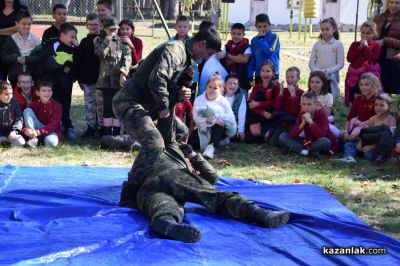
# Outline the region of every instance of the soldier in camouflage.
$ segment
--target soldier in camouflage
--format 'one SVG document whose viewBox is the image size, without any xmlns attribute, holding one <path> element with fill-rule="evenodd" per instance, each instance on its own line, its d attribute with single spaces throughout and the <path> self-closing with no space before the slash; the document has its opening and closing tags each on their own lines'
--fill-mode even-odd
<svg viewBox="0 0 400 266">
<path fill-rule="evenodd" d="M 141 144 L 142 148 L 137 157 L 128 176 L 128 181 L 122 191 L 120 204 L 124 205 L 123 199 L 126 191 L 128 197 L 136 194 L 144 178 L 157 159 L 165 148 L 164 141 L 160 132 L 153 120 L 171 117 L 174 121 L 173 125 L 180 131 L 188 132 L 187 127 L 175 117 L 174 107 L 179 97 L 190 97 L 191 89 L 184 86 L 182 90 L 177 85 L 185 73 L 189 73 L 192 62 L 192 58 L 196 60 L 203 60 L 220 49 L 221 41 L 218 32 L 214 29 L 200 31 L 189 42 L 171 41 L 162 44 L 155 48 L 139 66 L 132 78 L 126 82 L 124 88 L 117 93 L 113 100 L 113 106 L 116 116 L 123 122 L 126 132 Z"/>
<path fill-rule="evenodd" d="M 150 220 L 152 230 L 166 237 L 185 242 L 196 242 L 201 238 L 201 233 L 196 227 L 186 224 L 182 224 L 185 202 L 191 202 L 203 205 L 212 213 L 219 213 L 237 219 L 269 228 L 273 228 L 288 222 L 290 214 L 286 211 L 271 211 L 260 208 L 253 201 L 249 200 L 237 193 L 217 190 L 214 186 L 219 177 L 212 166 L 200 155 L 194 152 L 190 145 L 184 144 L 179 147 L 174 140 L 174 132 L 170 130 L 172 119 L 159 119 L 159 127 L 165 140 L 165 148 L 156 161 L 149 172 L 139 190 L 136 199 L 137 205 Z"/>
</svg>

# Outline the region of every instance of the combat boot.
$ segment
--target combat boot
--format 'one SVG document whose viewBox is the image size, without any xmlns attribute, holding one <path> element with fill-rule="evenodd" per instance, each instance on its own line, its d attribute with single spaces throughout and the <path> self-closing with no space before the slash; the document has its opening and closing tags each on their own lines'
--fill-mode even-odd
<svg viewBox="0 0 400 266">
<path fill-rule="evenodd" d="M 290 218 L 290 213 L 286 211 L 274 211 L 266 210 L 257 206 L 256 204 L 252 204 L 250 207 L 249 212 L 249 217 L 250 221 L 255 223 L 258 225 L 268 228 L 273 228 L 277 227 L 281 225 L 287 224 Z"/>
<path fill-rule="evenodd" d="M 127 181 L 124 181 L 121 189 L 121 193 L 120 197 L 119 206 L 124 207 L 133 208 L 137 208 L 136 197 L 137 196 L 138 188 Z"/>
<path fill-rule="evenodd" d="M 161 235 L 169 238 L 187 243 L 195 243 L 199 241 L 201 237 L 201 232 L 195 227 L 187 224 L 177 223 L 174 218 L 170 217 L 160 217 L 153 220 L 151 224 L 151 228 L 156 232 Z"/>
</svg>

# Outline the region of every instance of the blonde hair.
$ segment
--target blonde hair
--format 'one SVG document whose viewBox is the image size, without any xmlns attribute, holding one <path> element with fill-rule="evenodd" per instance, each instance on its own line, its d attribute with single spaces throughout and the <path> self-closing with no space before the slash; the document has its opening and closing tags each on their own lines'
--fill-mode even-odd
<svg viewBox="0 0 400 266">
<path fill-rule="evenodd" d="M 374 91 L 376 95 L 380 92 L 382 87 L 380 82 L 379 78 L 370 72 L 365 72 L 367 73 L 362 74 L 359 80 L 359 83 L 362 80 L 368 80 L 371 84 Z"/>
</svg>

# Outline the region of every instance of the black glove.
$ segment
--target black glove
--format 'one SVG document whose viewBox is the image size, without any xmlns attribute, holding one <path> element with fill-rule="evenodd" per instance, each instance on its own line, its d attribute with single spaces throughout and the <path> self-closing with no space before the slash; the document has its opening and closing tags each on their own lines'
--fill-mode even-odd
<svg viewBox="0 0 400 266">
<path fill-rule="evenodd" d="M 193 152 L 193 147 L 192 149 L 191 145 L 187 144 L 181 144 L 179 147 L 182 152 L 186 158 L 190 158 L 189 157 Z"/>
</svg>

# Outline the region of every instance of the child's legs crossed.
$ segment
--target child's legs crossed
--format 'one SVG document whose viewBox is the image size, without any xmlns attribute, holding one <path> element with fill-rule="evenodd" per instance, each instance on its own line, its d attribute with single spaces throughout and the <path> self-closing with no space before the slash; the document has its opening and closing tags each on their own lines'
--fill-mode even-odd
<svg viewBox="0 0 400 266">
<path fill-rule="evenodd" d="M 293 139 L 289 137 L 289 133 L 282 133 L 279 137 L 279 141 L 282 146 L 292 151 L 299 153 L 304 149 L 303 145 L 301 143 L 301 138 Z"/>
<path fill-rule="evenodd" d="M 34 112 L 31 108 L 26 108 L 23 113 L 24 121 L 25 126 L 31 129 L 38 129 L 43 127 L 44 125 L 39 121 Z"/>
<path fill-rule="evenodd" d="M 319 155 L 319 153 L 327 153 L 331 147 L 331 142 L 327 137 L 323 137 L 316 140 L 310 145 L 309 149 L 310 153 L 315 155 Z"/>
</svg>

